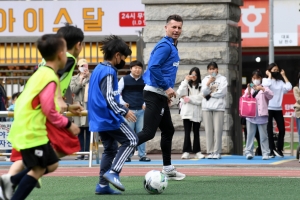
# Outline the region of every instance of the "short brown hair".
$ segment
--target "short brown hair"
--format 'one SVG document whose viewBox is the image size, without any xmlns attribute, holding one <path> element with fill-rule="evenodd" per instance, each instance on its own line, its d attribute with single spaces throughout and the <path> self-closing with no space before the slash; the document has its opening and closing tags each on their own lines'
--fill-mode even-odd
<svg viewBox="0 0 300 200">
<path fill-rule="evenodd" d="M 182 22 L 183 23 L 182 17 L 178 15 L 174 14 L 175 15 L 171 15 L 167 18 L 166 23 L 168 23 L 172 20 L 179 22 Z"/>
</svg>

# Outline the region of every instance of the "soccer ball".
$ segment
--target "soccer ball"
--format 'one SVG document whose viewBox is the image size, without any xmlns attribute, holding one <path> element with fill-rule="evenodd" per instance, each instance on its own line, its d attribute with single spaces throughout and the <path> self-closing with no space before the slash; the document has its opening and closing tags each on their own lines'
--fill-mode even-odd
<svg viewBox="0 0 300 200">
<path fill-rule="evenodd" d="M 161 194 L 166 188 L 168 184 L 168 180 L 166 175 L 157 170 L 151 170 L 145 175 L 144 186 L 145 189 L 148 193 L 153 194 Z"/>
</svg>

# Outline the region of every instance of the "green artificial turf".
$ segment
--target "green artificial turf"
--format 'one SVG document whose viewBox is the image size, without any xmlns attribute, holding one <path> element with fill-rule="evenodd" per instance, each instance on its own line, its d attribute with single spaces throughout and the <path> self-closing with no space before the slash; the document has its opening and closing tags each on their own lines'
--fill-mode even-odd
<svg viewBox="0 0 300 200">
<path fill-rule="evenodd" d="M 121 195 L 95 195 L 94 192 L 98 177 L 43 177 L 43 184 L 41 189 L 35 189 L 27 199 L 32 200 L 96 200 L 103 199 L 107 200 L 114 199 L 127 200 L 150 199 L 177 200 L 188 200 L 192 199 L 203 200 L 214 200 L 212 199 L 229 200 L 256 200 L 260 199 L 267 200 L 282 200 L 280 199 L 286 200 L 299 199 L 299 185 L 300 179 L 296 178 L 268 177 L 199 177 L 196 176 L 192 177 L 188 177 L 182 181 L 169 181 L 168 186 L 162 194 L 158 195 L 151 195 L 146 192 L 143 187 L 143 177 L 122 177 L 121 180 L 126 189 L 126 191 Z"/>
</svg>

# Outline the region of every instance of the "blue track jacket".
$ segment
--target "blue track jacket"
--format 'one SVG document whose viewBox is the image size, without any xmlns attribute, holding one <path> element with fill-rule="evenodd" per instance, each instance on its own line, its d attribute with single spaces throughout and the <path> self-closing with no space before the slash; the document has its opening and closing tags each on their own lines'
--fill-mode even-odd
<svg viewBox="0 0 300 200">
<path fill-rule="evenodd" d="M 177 48 L 174 44 L 174 42 L 172 38 L 166 36 L 160 40 L 151 52 L 150 59 L 148 64 L 148 68 L 144 74 L 143 77 L 145 84 L 158 88 L 163 88 L 161 89 L 166 90 L 169 88 L 173 88 L 175 83 L 176 75 L 178 69 L 179 63 L 180 58 L 179 57 Z"/>
<path fill-rule="evenodd" d="M 105 61 L 105 62 L 98 64 L 95 69 L 92 73 L 90 77 L 88 94 L 88 110 L 89 130 L 93 132 L 100 132 L 114 130 L 119 129 L 122 122 L 124 122 L 122 115 L 125 116 L 129 109 L 119 103 L 118 82 L 117 73 L 117 69 L 110 64 L 109 62 Z"/>
</svg>

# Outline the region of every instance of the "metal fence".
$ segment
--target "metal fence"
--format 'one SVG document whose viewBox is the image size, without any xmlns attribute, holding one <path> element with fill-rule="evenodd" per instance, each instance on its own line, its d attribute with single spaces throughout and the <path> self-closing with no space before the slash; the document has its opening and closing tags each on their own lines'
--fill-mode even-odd
<svg viewBox="0 0 300 200">
<path fill-rule="evenodd" d="M 89 155 L 89 167 L 93 166 L 92 165 L 93 157 L 94 154 L 96 157 L 96 163 L 99 164 L 99 159 L 100 161 L 99 154 L 99 138 L 98 133 L 91 132 L 90 139 L 90 146 L 89 151 L 85 152 L 77 152 L 73 154 L 78 155 Z M 0 137 L 2 137 L 0 140 L 1 141 L 5 140 L 6 143 L 7 141 L 7 136 L 9 132 L 10 127 L 12 122 L 0 122 L 0 129 L 1 131 L 2 129 Z M 0 111 L 0 117 L 13 117 L 14 115 L 14 113 L 10 111 Z M 69 117 L 76 116 L 70 112 L 66 112 L 65 111 L 64 116 Z M 81 114 L 81 116 L 87 116 L 87 111 L 82 111 Z M 11 153 L 0 153 L 0 157 L 1 156 L 11 155 Z M 12 149 L 12 147 L 8 147 L 6 148 L 0 148 L 1 149 Z M 10 123 L 9 126 L 7 126 L 5 125 L 9 123 Z"/>
</svg>

